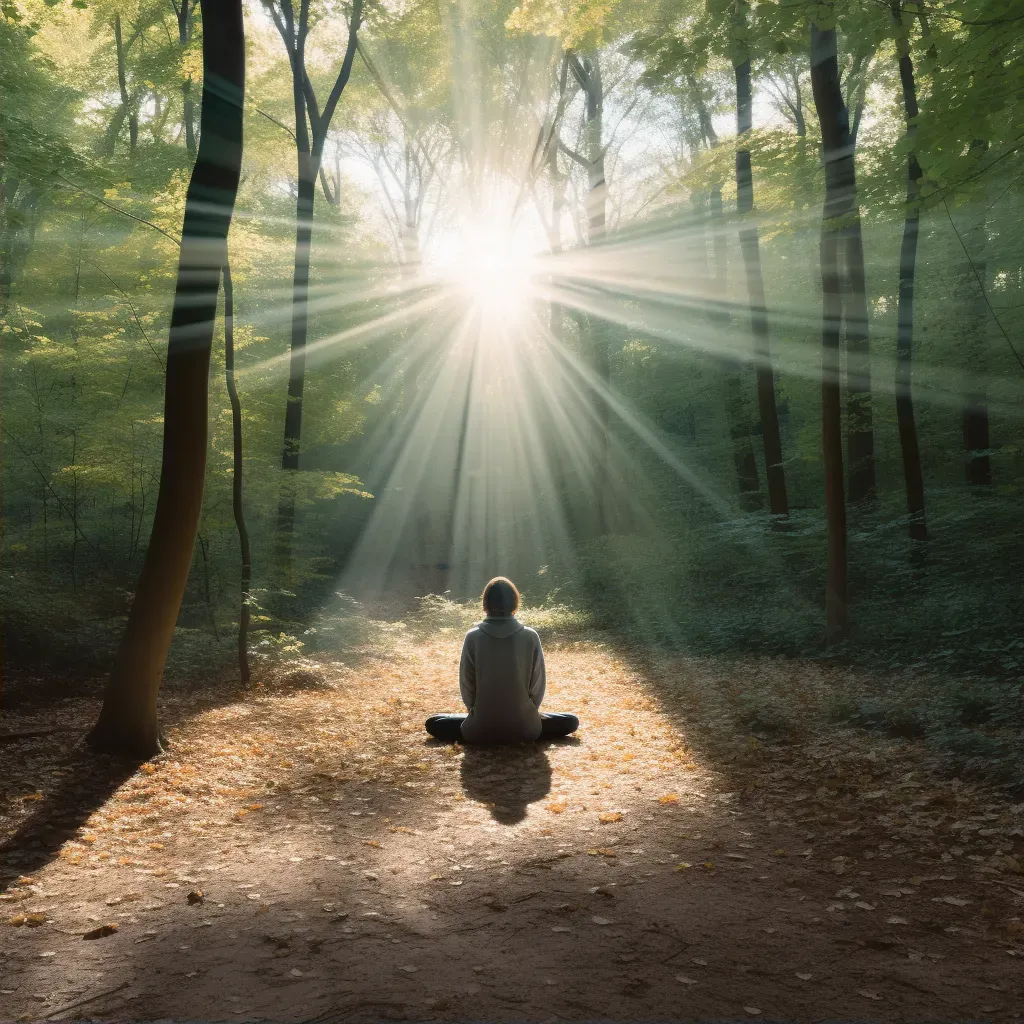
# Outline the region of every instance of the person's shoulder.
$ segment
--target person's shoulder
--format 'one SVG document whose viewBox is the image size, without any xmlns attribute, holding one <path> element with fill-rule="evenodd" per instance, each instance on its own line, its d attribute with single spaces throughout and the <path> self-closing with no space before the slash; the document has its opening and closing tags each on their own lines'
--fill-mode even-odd
<svg viewBox="0 0 1024 1024">
<path fill-rule="evenodd" d="M 540 636 L 536 629 L 526 625 L 523 625 L 522 632 L 533 639 L 538 643 L 540 642 Z"/>
<path fill-rule="evenodd" d="M 467 631 L 465 635 L 465 640 L 468 641 L 473 638 L 482 634 L 482 631 L 479 624 L 476 624 Z"/>
</svg>

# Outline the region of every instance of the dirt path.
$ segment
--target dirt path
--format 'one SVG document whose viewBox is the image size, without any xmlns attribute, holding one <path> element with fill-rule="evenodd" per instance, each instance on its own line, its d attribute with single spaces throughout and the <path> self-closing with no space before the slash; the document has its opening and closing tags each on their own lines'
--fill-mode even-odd
<svg viewBox="0 0 1024 1024">
<path fill-rule="evenodd" d="M 326 687 L 195 711 L 184 699 L 170 701 L 173 750 L 130 776 L 58 748 L 73 732 L 0 746 L 0 775 L 7 789 L 1 866 L 10 882 L 1 905 L 0 976 L 0 1017 L 329 1020 L 820 1018 L 1019 1020 L 1024 1012 L 1024 878 L 1020 873 L 1024 808 L 990 804 L 966 786 L 937 782 L 915 767 L 913 745 L 837 731 L 782 746 L 740 736 L 712 743 L 700 723 L 714 720 L 715 707 L 700 704 L 686 680 L 715 673 L 713 664 L 679 661 L 641 670 L 598 642 L 550 645 L 548 708 L 578 710 L 585 723 L 577 740 L 521 749 L 470 751 L 426 741 L 421 722 L 429 711 L 453 707 L 458 643 L 453 639 L 355 669 L 333 668 Z M 55 723 L 76 728 L 89 720 L 93 707 L 74 704 Z M 8 731 L 55 724 L 51 715 L 6 722 Z M 82 935 L 108 923 L 117 930 L 90 942 Z M 741 672 L 781 672 L 773 663 L 750 663 Z M 722 687 L 743 685 L 734 668 Z"/>
</svg>

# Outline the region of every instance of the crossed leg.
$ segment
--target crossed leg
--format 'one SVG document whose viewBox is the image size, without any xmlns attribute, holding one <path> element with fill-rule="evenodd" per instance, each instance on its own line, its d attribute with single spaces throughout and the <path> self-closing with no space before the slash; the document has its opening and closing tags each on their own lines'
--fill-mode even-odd
<svg viewBox="0 0 1024 1024">
<path fill-rule="evenodd" d="M 447 742 L 462 742 L 461 725 L 468 715 L 464 714 L 436 714 L 427 719 L 425 725 L 426 730 L 432 737 Z M 576 715 L 568 713 L 542 713 L 542 739 L 568 736 L 579 728 L 579 720 Z"/>
</svg>

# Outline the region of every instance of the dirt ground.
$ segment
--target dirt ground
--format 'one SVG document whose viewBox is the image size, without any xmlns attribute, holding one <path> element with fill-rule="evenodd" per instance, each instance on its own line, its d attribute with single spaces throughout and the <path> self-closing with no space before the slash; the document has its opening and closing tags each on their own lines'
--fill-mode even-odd
<svg viewBox="0 0 1024 1024">
<path fill-rule="evenodd" d="M 69 730 L 0 744 L 0 1019 L 419 1020 L 739 1019 L 1020 1020 L 1024 1014 L 1024 805 L 1005 805 L 963 783 L 929 776 L 915 743 L 835 729 L 760 738 L 715 725 L 721 710 L 710 697 L 773 674 L 785 700 L 813 703 L 826 669 L 769 660 L 727 666 L 690 659 L 643 665 L 604 641 L 549 643 L 548 710 L 576 710 L 584 722 L 577 738 L 531 747 L 473 750 L 433 743 L 421 730 L 428 712 L 457 709 L 458 636 L 454 633 L 359 667 L 329 666 L 260 697 L 210 700 L 168 690 L 164 714 L 173 746 L 140 769 L 88 758 L 75 743 L 97 711 L 93 700 L 6 715 L 3 733 L 61 726 Z"/>
</svg>

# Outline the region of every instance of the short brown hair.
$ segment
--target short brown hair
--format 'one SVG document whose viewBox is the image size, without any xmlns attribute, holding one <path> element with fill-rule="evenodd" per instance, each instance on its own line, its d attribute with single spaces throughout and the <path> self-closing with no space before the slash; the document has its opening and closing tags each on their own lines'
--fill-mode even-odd
<svg viewBox="0 0 1024 1024">
<path fill-rule="evenodd" d="M 484 589 L 482 596 L 483 609 L 486 615 L 493 616 L 509 616 L 514 615 L 518 608 L 520 595 L 516 587 L 509 579 L 499 576 L 490 580 Z"/>
</svg>

